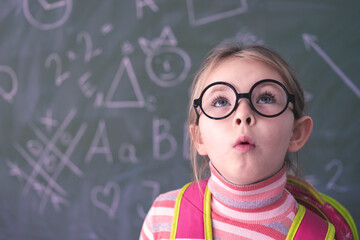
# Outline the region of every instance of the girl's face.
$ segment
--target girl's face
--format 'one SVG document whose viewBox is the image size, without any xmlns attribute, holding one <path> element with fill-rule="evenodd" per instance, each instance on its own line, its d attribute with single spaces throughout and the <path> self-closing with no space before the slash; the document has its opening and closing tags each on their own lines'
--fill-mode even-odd
<svg viewBox="0 0 360 240">
<path fill-rule="evenodd" d="M 245 98 L 240 98 L 238 109 L 225 119 L 217 120 L 210 119 L 200 112 L 198 135 L 195 141 L 199 155 L 208 155 L 210 160 L 215 168 L 229 181 L 235 184 L 244 185 L 254 183 L 275 174 L 281 168 L 293 134 L 294 124 L 294 115 L 291 110 L 292 104 L 279 116 L 272 118 L 263 117 L 252 110 L 249 104 L 249 100 Z M 235 57 L 231 57 L 221 61 L 209 74 L 205 86 L 215 82 L 227 82 L 234 86 L 239 93 L 248 93 L 253 84 L 263 79 L 273 79 L 278 81 L 285 85 L 284 81 L 278 72 L 264 63 L 252 60 Z"/>
</svg>

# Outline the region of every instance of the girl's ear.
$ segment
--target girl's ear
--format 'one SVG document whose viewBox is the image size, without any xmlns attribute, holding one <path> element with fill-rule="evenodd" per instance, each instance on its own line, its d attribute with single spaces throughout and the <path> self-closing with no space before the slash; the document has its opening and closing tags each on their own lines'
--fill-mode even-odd
<svg viewBox="0 0 360 240">
<path fill-rule="evenodd" d="M 201 135 L 198 125 L 192 124 L 189 126 L 189 130 L 191 137 L 192 141 L 193 141 L 196 148 L 200 156 L 201 155 L 207 155 L 203 141 Z"/>
<path fill-rule="evenodd" d="M 308 116 L 304 116 L 299 119 L 296 120 L 293 129 L 292 137 L 291 137 L 288 149 L 288 152 L 296 152 L 300 150 L 304 145 L 308 139 L 312 131 L 313 123 L 312 118 Z"/>
</svg>

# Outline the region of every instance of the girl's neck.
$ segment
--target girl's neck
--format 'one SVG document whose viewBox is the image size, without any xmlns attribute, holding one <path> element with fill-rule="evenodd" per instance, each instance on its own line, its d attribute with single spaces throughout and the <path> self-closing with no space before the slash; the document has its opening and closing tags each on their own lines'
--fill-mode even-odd
<svg viewBox="0 0 360 240">
<path fill-rule="evenodd" d="M 251 209 L 254 210 L 258 208 L 262 208 L 269 205 L 274 204 L 275 202 L 280 200 L 283 195 L 283 191 L 285 190 L 286 178 L 286 167 L 284 166 L 277 172 L 273 175 L 265 179 L 255 183 L 247 185 L 237 185 L 230 182 L 225 179 L 210 162 L 211 177 L 209 181 L 209 188 L 213 196 L 216 200 L 233 208 L 247 210 Z"/>
<path fill-rule="evenodd" d="M 272 175 L 270 176 L 255 182 L 248 184 L 240 185 L 242 184 L 236 184 L 230 181 L 223 176 L 216 168 L 212 163 L 211 160 L 209 163 L 210 167 L 210 171 L 212 175 L 214 174 L 218 174 L 221 178 L 229 184 L 235 186 L 243 187 L 248 186 L 254 185 L 258 183 L 260 183 L 266 181 L 266 180 L 271 178 L 276 175 L 280 172 L 282 172 L 285 168 L 285 173 L 286 171 L 286 169 L 285 162 L 279 170 Z"/>
<path fill-rule="evenodd" d="M 238 233 L 247 234 L 249 230 L 256 232 L 264 233 L 264 231 L 277 232 L 277 239 L 285 239 L 295 216 L 298 206 L 294 198 L 285 188 L 287 178 L 286 173 L 286 167 L 283 167 L 279 172 L 268 178 L 256 183 L 244 186 L 235 185 L 230 183 L 222 177 L 216 169 L 210 165 L 211 172 L 211 176 L 208 182 L 208 188 L 212 194 L 211 203 L 211 216 L 213 220 L 213 227 L 215 236 L 220 236 L 224 231 L 231 232 L 235 229 Z M 249 238 L 254 239 L 254 237 Z"/>
</svg>

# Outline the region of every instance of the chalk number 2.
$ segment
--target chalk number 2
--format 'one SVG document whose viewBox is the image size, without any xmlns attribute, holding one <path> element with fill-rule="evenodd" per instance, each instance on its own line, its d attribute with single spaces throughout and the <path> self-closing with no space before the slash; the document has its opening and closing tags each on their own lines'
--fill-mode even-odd
<svg viewBox="0 0 360 240">
<path fill-rule="evenodd" d="M 326 165 L 326 171 L 330 171 L 333 167 L 334 168 L 336 169 L 335 173 L 327 184 L 326 187 L 328 190 L 333 190 L 337 192 L 345 192 L 349 190 L 348 187 L 344 186 L 340 186 L 336 183 L 339 179 L 341 176 L 343 172 L 343 167 L 342 162 L 337 159 L 335 159 L 331 161 Z"/>
<path fill-rule="evenodd" d="M 68 72 L 63 72 L 62 65 L 62 61 L 60 57 L 57 53 L 53 53 L 49 55 L 46 60 L 45 63 L 46 68 L 50 68 L 53 62 L 55 65 L 55 82 L 56 86 L 60 86 L 64 80 L 68 79 L 70 77 L 70 73 L 67 71 Z"/>
</svg>

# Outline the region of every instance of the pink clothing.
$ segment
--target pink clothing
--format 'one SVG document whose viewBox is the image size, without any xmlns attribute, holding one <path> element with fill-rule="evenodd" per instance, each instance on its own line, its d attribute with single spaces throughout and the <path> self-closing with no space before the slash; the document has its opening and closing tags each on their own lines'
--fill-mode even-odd
<svg viewBox="0 0 360 240">
<path fill-rule="evenodd" d="M 285 189 L 286 179 L 286 169 L 284 168 L 279 172 L 273 176 L 261 182 L 245 186 L 238 186 L 227 182 L 210 164 L 211 176 L 208 183 L 208 187 L 212 194 L 212 200 L 211 200 L 213 236 L 214 239 L 286 239 L 287 234 L 297 211 L 297 205 L 295 200 L 291 194 Z M 161 195 L 155 200 L 146 218 L 141 232 L 140 239 L 170 239 L 170 234 L 175 202 L 179 190 L 175 190 Z"/>
</svg>

